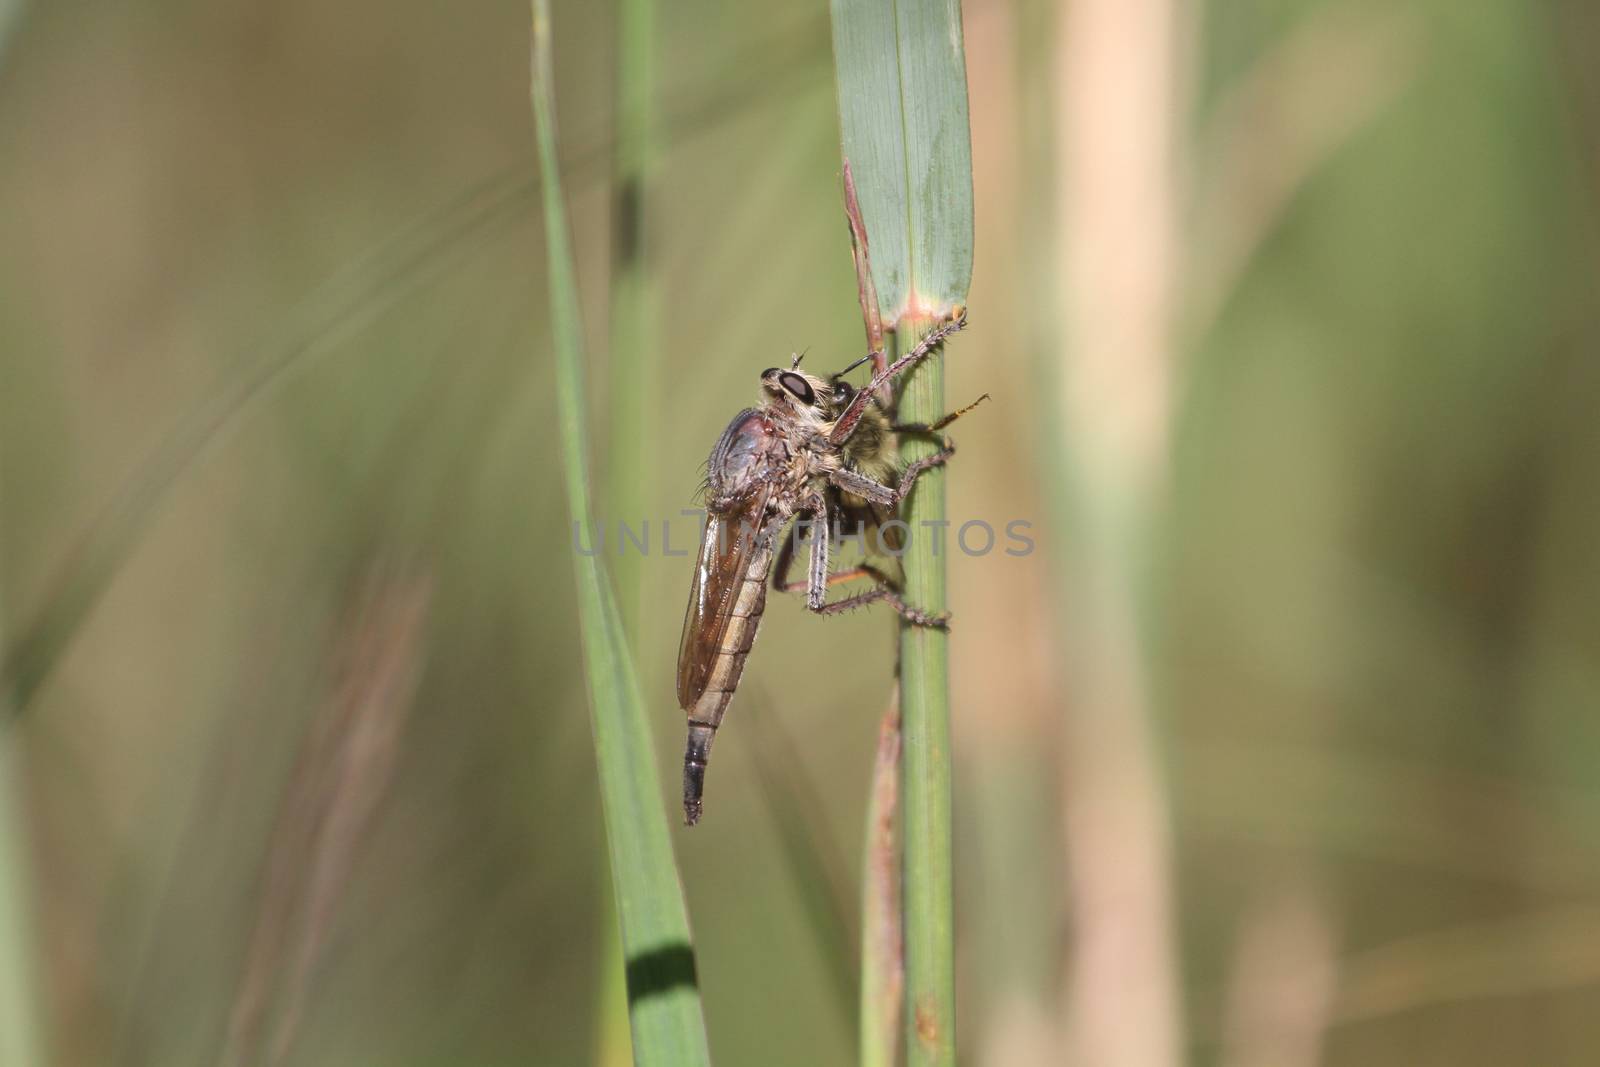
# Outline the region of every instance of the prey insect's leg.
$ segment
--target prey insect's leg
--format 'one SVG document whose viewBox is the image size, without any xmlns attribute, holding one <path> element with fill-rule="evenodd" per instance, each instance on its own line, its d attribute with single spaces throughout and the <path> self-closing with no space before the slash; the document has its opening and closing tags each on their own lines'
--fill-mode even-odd
<svg viewBox="0 0 1600 1067">
<path fill-rule="evenodd" d="M 859 423 L 866 406 L 879 391 L 885 389 L 894 378 L 924 358 L 948 336 L 966 326 L 965 309 L 960 309 L 953 318 L 940 324 L 923 337 L 914 348 L 872 378 L 868 385 L 859 391 L 837 420 L 828 438 L 832 443 L 839 444 L 849 439 Z"/>
<path fill-rule="evenodd" d="M 897 433 L 924 434 L 933 435 L 977 407 L 990 398 L 990 394 L 984 393 L 972 403 L 942 417 L 932 424 L 914 423 L 893 423 L 890 428 Z"/>
</svg>

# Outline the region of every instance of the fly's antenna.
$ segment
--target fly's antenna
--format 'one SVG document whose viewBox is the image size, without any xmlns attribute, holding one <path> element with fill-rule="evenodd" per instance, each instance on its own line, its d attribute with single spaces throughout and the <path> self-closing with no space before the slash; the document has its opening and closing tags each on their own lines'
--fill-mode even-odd
<svg viewBox="0 0 1600 1067">
<path fill-rule="evenodd" d="M 791 365 L 791 370 L 796 370 L 809 350 L 809 345 L 808 348 L 798 353 L 793 355 Z"/>
</svg>

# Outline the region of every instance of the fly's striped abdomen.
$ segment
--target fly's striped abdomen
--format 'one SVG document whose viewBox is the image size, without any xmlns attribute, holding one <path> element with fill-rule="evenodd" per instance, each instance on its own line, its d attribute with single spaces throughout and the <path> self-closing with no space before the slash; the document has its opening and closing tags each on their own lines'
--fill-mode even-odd
<svg viewBox="0 0 1600 1067">
<path fill-rule="evenodd" d="M 764 609 L 772 547 L 769 542 L 752 547 L 739 589 L 726 610 L 727 619 L 705 689 L 688 710 L 688 738 L 684 762 L 684 809 L 687 822 L 692 825 L 700 818 L 705 771 L 713 738 L 737 687 L 749 652 L 754 643 Z"/>
</svg>

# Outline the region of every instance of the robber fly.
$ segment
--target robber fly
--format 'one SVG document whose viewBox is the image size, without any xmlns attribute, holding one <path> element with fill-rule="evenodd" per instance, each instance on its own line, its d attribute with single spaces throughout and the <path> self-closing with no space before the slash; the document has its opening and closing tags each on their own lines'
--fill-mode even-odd
<svg viewBox="0 0 1600 1067">
<path fill-rule="evenodd" d="M 677 680 L 678 700 L 689 718 L 682 787 L 686 822 L 692 826 L 701 816 L 704 776 L 714 736 L 739 681 L 764 610 L 769 572 L 778 591 L 805 591 L 808 610 L 827 615 L 882 601 L 914 625 L 943 628 L 949 616 L 928 614 L 904 602 L 886 574 L 867 565 L 833 573 L 829 571 L 829 537 L 835 512 L 875 511 L 880 519 L 889 517 L 922 472 L 945 463 L 954 450 L 947 438 L 939 451 L 910 463 L 895 477 L 894 432 L 935 432 L 962 412 L 928 426 L 896 426 L 875 399 L 887 386 L 965 324 L 965 312 L 959 311 L 856 392 L 841 376 L 873 355 L 826 379 L 800 373 L 797 360 L 788 370 L 772 368 L 761 373 L 762 405 L 741 411 L 727 426 L 709 457 L 706 487 L 707 516 L 681 639 Z M 808 522 L 812 535 L 807 579 L 790 584 L 787 577 L 792 542 L 786 540 L 773 568 L 777 540 L 793 519 Z M 830 603 L 825 596 L 830 585 L 859 578 L 875 580 L 875 588 Z"/>
</svg>

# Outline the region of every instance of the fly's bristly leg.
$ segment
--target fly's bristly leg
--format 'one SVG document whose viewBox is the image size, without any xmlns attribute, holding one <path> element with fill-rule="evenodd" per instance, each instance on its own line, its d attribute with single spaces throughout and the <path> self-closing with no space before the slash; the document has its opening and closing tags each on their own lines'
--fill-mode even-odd
<svg viewBox="0 0 1600 1067">
<path fill-rule="evenodd" d="M 811 608 L 814 613 L 821 615 L 830 615 L 853 610 L 873 603 L 882 602 L 889 604 L 902 618 L 912 625 L 948 631 L 951 616 L 949 612 L 931 613 L 920 610 L 906 603 L 894 589 L 888 586 L 879 586 L 878 588 Z"/>
<path fill-rule="evenodd" d="M 953 442 L 946 438 L 940 451 L 913 461 L 902 470 L 895 492 L 897 503 L 908 495 L 917 477 L 931 469 L 942 466 L 955 454 L 955 447 Z"/>
<path fill-rule="evenodd" d="M 954 443 L 945 438 L 944 446 L 940 451 L 913 461 L 904 468 L 895 487 L 890 487 L 851 470 L 842 468 L 828 473 L 829 481 L 839 488 L 873 502 L 893 507 L 898 505 L 910 492 L 916 479 L 928 470 L 944 465 L 955 453 Z"/>
<path fill-rule="evenodd" d="M 791 581 L 789 575 L 793 565 L 795 538 L 791 536 L 785 538 L 774 566 L 772 588 L 776 591 L 790 594 L 807 592 L 811 584 L 810 577 Z M 869 563 L 864 562 L 848 569 L 829 573 L 825 579 L 825 587 L 830 588 L 855 580 L 868 579 L 892 589 L 896 587 L 890 575 Z"/>
<path fill-rule="evenodd" d="M 810 610 L 819 611 L 824 603 L 828 586 L 830 537 L 829 513 L 825 497 L 818 493 L 807 510 L 814 516 L 814 524 L 811 528 L 812 540 L 807 586 L 807 605 Z"/>
<path fill-rule="evenodd" d="M 928 355 L 949 336 L 963 329 L 967 324 L 966 312 L 963 307 L 951 318 L 941 323 L 924 335 L 912 349 L 897 359 L 883 371 L 875 375 L 864 391 L 875 391 L 879 386 L 887 383 L 906 371 Z"/>
<path fill-rule="evenodd" d="M 792 535 L 785 537 L 775 562 L 772 579 L 772 587 L 775 591 L 792 594 L 806 592 L 810 586 L 810 577 L 791 581 L 789 575 L 792 570 L 796 536 Z M 846 570 L 829 573 L 824 581 L 828 588 L 854 580 L 869 579 L 877 583 L 893 587 L 893 580 L 887 573 L 869 563 L 864 562 Z"/>
<path fill-rule="evenodd" d="M 878 602 L 888 603 L 902 618 L 913 625 L 947 630 L 950 618 L 949 612 L 929 613 L 907 604 L 883 574 L 867 564 L 846 571 L 829 573 L 828 510 L 825 499 L 819 495 L 805 509 L 818 517 L 817 525 L 813 527 L 813 538 L 808 577 L 804 583 L 792 583 L 795 591 L 805 588 L 808 610 L 819 615 L 833 615 Z M 832 602 L 826 602 L 827 589 L 832 585 L 867 575 L 881 581 L 877 588 Z M 893 492 L 869 479 L 861 478 L 864 482 L 881 490 Z M 792 584 L 785 581 L 781 588 L 787 588 Z"/>
<path fill-rule="evenodd" d="M 828 471 L 827 476 L 830 482 L 837 487 L 876 504 L 892 507 L 898 503 L 899 499 L 894 488 L 878 482 L 855 471 L 844 468 Z"/>
<path fill-rule="evenodd" d="M 835 423 L 828 440 L 839 445 L 850 438 L 858 424 L 867 403 L 899 375 L 927 356 L 947 337 L 965 327 L 967 323 L 965 308 L 957 309 L 953 317 L 940 324 L 923 337 L 916 346 L 882 371 L 874 375 L 870 382 L 859 392 Z"/>
</svg>

